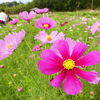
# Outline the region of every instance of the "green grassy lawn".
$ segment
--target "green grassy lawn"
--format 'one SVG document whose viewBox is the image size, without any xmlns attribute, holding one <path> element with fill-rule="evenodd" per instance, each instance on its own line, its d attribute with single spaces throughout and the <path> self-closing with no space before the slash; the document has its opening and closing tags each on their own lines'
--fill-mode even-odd
<svg viewBox="0 0 100 100">
<path fill-rule="evenodd" d="M 26 21 L 21 20 L 19 15 L 10 17 L 17 18 L 17 17 L 20 19 L 18 23 L 16 26 L 8 24 L 6 26 L 2 26 L 2 29 L 0 29 L 0 39 L 2 39 L 8 34 L 12 34 L 12 32 L 19 32 L 23 29 L 25 30 L 26 34 L 23 40 L 14 51 L 13 54 L 3 60 L 0 60 L 0 64 L 4 65 L 4 68 L 0 68 L 0 100 L 100 100 L 100 83 L 96 84 L 91 84 L 84 80 L 80 78 L 81 81 L 83 85 L 82 93 L 73 96 L 71 95 L 66 94 L 63 89 L 63 82 L 59 90 L 55 87 L 49 85 L 51 79 L 58 75 L 58 73 L 51 75 L 45 75 L 40 72 L 38 68 L 37 63 L 41 58 L 40 53 L 41 55 L 42 50 L 47 49 L 51 49 L 50 48 L 52 44 L 43 44 L 43 49 L 41 49 L 41 50 L 36 52 L 31 50 L 33 47 L 42 43 L 38 40 L 33 37 L 38 34 L 38 33 L 44 29 L 40 29 L 36 28 L 35 23 L 38 19 L 42 17 L 42 14 L 40 14 L 34 17 L 28 25 L 25 25 Z M 46 31 L 49 35 L 52 31 L 58 31 L 58 33 L 62 32 L 65 33 L 65 38 L 68 37 L 73 39 L 76 41 L 84 42 L 87 46 L 87 49 L 84 55 L 93 50 L 98 50 L 100 53 L 100 44 L 98 44 L 98 41 L 100 41 L 100 38 L 96 38 L 96 36 L 100 35 L 100 32 L 96 32 L 95 35 L 90 34 L 90 29 L 88 30 L 84 29 L 88 26 L 92 26 L 94 22 L 100 21 L 99 11 L 78 11 L 76 12 L 54 12 L 50 14 L 49 15 L 50 18 L 56 21 L 56 26 L 50 30 L 46 30 Z M 96 72 L 100 73 L 100 63 L 94 66 L 89 66 L 83 69 L 83 70 L 88 71 L 93 71 L 93 67 Z M 61 22 L 62 24 L 66 21 L 68 21 L 68 23 L 64 25 L 66 26 L 61 27 Z M 22 86 L 22 91 L 18 93 L 17 89 Z M 94 95 L 89 94 L 92 90 L 94 93 Z M 75 25 L 75 29 L 73 26 L 74 25 Z M 29 56 L 33 55 L 33 57 Z M 13 28 L 10 27 L 13 26 Z M 83 21 L 81 20 L 84 19 Z M 77 25 L 74 24 L 79 24 Z"/>
</svg>

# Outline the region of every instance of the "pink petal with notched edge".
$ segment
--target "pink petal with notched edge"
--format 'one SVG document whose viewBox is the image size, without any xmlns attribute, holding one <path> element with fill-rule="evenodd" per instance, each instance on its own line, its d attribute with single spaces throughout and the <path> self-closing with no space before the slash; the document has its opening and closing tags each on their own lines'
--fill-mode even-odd
<svg viewBox="0 0 100 100">
<path fill-rule="evenodd" d="M 89 82 L 92 82 L 98 75 L 98 73 L 94 72 L 87 72 L 82 70 L 78 68 L 74 68 L 73 71 L 79 76 Z"/>
<path fill-rule="evenodd" d="M 39 70 L 44 74 L 49 75 L 56 73 L 62 70 L 63 70 L 63 66 L 58 64 L 59 63 L 49 63 L 46 61 L 39 60 L 37 64 L 39 66 Z"/>
<path fill-rule="evenodd" d="M 65 40 L 64 35 L 65 37 L 65 34 L 61 32 L 57 35 L 56 36 L 53 40 L 53 42 L 61 40 Z"/>
<path fill-rule="evenodd" d="M 82 90 L 82 84 L 78 78 L 77 78 L 75 74 L 72 70 L 68 70 L 66 74 L 66 79 L 63 86 L 64 91 L 68 94 L 73 95 L 80 93 L 78 92 Z"/>
<path fill-rule="evenodd" d="M 41 56 L 44 61 L 52 64 L 58 64 L 58 65 L 62 66 L 63 61 L 58 55 L 54 53 L 54 51 L 47 49 L 43 51 L 42 50 Z"/>
<path fill-rule="evenodd" d="M 71 58 L 72 60 L 76 61 L 83 55 L 86 50 L 87 49 L 86 44 L 82 43 L 84 42 L 80 42 L 76 44 L 72 53 Z"/>
<path fill-rule="evenodd" d="M 64 60 L 68 59 L 70 57 L 69 50 L 69 46 L 67 42 L 68 41 L 62 40 L 60 40 L 57 45 L 57 48 L 61 55 Z"/>
<path fill-rule="evenodd" d="M 59 89 L 61 84 L 66 76 L 66 74 L 67 70 L 64 70 L 60 72 L 60 74 L 55 77 L 50 83 L 50 85 L 55 86 L 53 87 L 57 87 L 57 89 Z"/>
<path fill-rule="evenodd" d="M 50 43 L 54 43 L 55 41 L 64 40 L 64 38 L 65 34 L 61 32 L 59 34 L 56 34 L 55 38 L 54 35 L 51 35 L 55 32 L 57 33 L 57 31 L 53 31 L 52 30 L 52 34 L 50 34 L 52 40 L 47 42 Z M 53 36 L 53 37 L 52 38 L 52 36 Z"/>
<path fill-rule="evenodd" d="M 39 34 L 38 34 L 34 37 L 39 40 L 44 44 L 47 43 L 47 33 L 44 31 L 40 31 Z"/>
<path fill-rule="evenodd" d="M 57 33 L 57 31 L 52 31 L 50 35 L 53 39 L 56 37 Z"/>
<path fill-rule="evenodd" d="M 84 56 L 84 57 L 77 61 L 76 60 L 76 64 L 75 62 L 76 66 L 82 66 L 82 65 L 86 66 L 90 66 L 98 64 L 100 61 L 100 53 L 97 51 L 92 51 L 90 52 Z"/>
</svg>

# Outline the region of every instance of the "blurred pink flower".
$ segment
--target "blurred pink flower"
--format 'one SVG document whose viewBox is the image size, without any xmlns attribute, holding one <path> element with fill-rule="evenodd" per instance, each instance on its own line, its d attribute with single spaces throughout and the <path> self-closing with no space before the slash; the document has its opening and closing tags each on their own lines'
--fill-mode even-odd
<svg viewBox="0 0 100 100">
<path fill-rule="evenodd" d="M 76 6 L 79 7 L 79 5 Z"/>
<path fill-rule="evenodd" d="M 100 41 L 98 41 L 98 44 L 100 44 Z"/>
<path fill-rule="evenodd" d="M 92 95 L 94 95 L 94 92 L 92 91 L 89 93 Z"/>
<path fill-rule="evenodd" d="M 27 25 L 30 23 L 26 22 L 26 26 Z"/>
<path fill-rule="evenodd" d="M 50 9 L 46 8 L 42 8 L 44 9 L 35 9 L 35 12 L 38 13 L 45 13 Z"/>
<path fill-rule="evenodd" d="M 38 45 L 36 46 L 34 46 L 32 50 L 35 51 L 39 51 L 40 49 Z"/>
<path fill-rule="evenodd" d="M 59 24 L 62 26 L 63 26 L 69 22 L 64 22 L 64 24 Z"/>
<path fill-rule="evenodd" d="M 56 26 L 56 22 L 48 17 L 44 17 L 38 20 L 37 21 L 35 25 L 37 28 L 43 28 L 44 30 L 48 29 L 47 30 L 52 28 Z"/>
<path fill-rule="evenodd" d="M 36 13 L 34 11 L 30 11 L 29 15 L 27 11 L 23 11 L 22 14 L 20 11 L 19 15 L 20 15 L 22 20 L 30 21 L 31 19 L 35 17 Z"/>
<path fill-rule="evenodd" d="M 47 43 L 53 43 L 58 40 L 61 39 L 63 39 L 65 35 L 65 34 L 61 32 L 58 34 L 57 35 L 57 31 L 52 31 L 50 35 L 49 35 L 44 31 L 39 31 L 41 32 L 34 37 L 39 40 L 44 44 Z"/>
<path fill-rule="evenodd" d="M 72 26 L 75 28 L 75 25 Z"/>
<path fill-rule="evenodd" d="M 53 51 L 49 49 L 43 50 L 41 56 L 43 60 L 39 60 L 37 64 L 39 66 L 39 70 L 44 74 L 49 75 L 59 72 L 61 72 L 50 82 L 50 86 L 51 85 L 55 87 L 57 87 L 57 89 L 59 89 L 61 84 L 62 84 L 62 83 L 65 78 L 65 81 L 63 87 L 64 91 L 68 94 L 73 95 L 80 93 L 78 92 L 81 91 L 83 87 L 81 81 L 77 78 L 76 74 L 77 75 L 89 82 L 92 82 L 98 75 L 98 73 L 94 72 L 87 72 L 82 70 L 77 67 L 78 66 L 92 66 L 98 64 L 100 61 L 100 53 L 97 51 L 92 51 L 88 53 L 88 54 L 81 58 L 81 57 L 84 53 L 86 50 L 87 49 L 86 44 L 85 44 L 82 42 L 80 42 L 75 45 L 71 55 L 70 54 L 70 50 L 68 42 L 64 40 L 60 40 L 57 45 L 57 48 L 61 56 L 61 57 L 59 56 Z"/>
<path fill-rule="evenodd" d="M 17 24 L 19 20 L 17 17 L 15 20 L 14 18 L 14 20 L 9 22 L 9 24 L 14 25 L 12 24 Z"/>
<path fill-rule="evenodd" d="M 95 24 L 91 26 L 91 32 L 93 36 L 97 30 L 98 33 L 100 30 L 100 22 L 96 22 Z"/>
</svg>

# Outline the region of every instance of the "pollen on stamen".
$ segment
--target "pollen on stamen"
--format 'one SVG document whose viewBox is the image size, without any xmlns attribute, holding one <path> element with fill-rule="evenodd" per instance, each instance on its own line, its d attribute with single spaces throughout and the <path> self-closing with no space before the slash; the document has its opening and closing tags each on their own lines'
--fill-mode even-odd
<svg viewBox="0 0 100 100">
<path fill-rule="evenodd" d="M 35 48 L 35 50 L 38 50 L 38 48 Z"/>
<path fill-rule="evenodd" d="M 48 24 L 44 24 L 43 27 L 45 28 L 50 26 Z"/>
<path fill-rule="evenodd" d="M 48 41 L 51 41 L 52 40 L 50 35 L 48 35 L 47 38 Z"/>
<path fill-rule="evenodd" d="M 96 27 L 100 28 L 100 25 L 99 25 Z"/>
<path fill-rule="evenodd" d="M 67 59 L 69 60 L 65 60 L 63 63 L 64 69 L 71 70 L 75 67 L 75 62 L 71 59 Z"/>
<path fill-rule="evenodd" d="M 11 48 L 12 44 L 9 44 L 7 47 L 7 49 Z"/>
</svg>

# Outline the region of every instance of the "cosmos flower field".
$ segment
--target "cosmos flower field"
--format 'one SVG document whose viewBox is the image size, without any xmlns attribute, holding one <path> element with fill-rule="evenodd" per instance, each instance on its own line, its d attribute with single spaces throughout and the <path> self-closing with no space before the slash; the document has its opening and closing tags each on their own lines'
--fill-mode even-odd
<svg viewBox="0 0 100 100">
<path fill-rule="evenodd" d="M 19 13 L 19 15 L 11 15 L 15 19 L 3 26 L 0 30 L 0 87 L 0 100 L 99 100 L 100 98 L 99 93 L 100 95 L 100 37 L 100 16 L 99 11 L 88 11 L 66 12 L 52 12 L 48 11 L 48 17 L 47 14 L 37 14 L 34 12 L 30 12 L 29 14 L 26 12 Z"/>
</svg>

